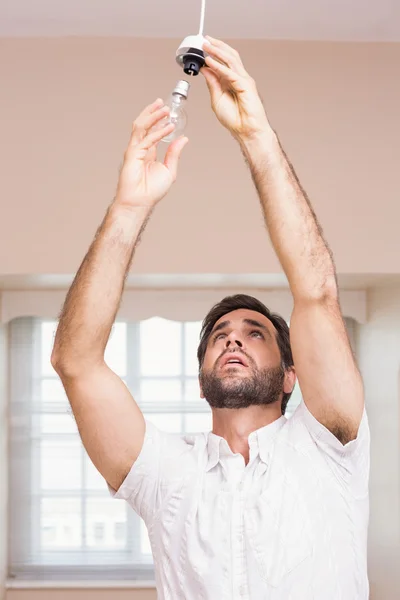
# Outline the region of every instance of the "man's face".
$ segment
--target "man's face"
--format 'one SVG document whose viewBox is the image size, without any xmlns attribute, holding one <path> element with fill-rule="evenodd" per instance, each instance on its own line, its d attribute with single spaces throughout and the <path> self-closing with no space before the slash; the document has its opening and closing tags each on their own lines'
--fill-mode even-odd
<svg viewBox="0 0 400 600">
<path fill-rule="evenodd" d="M 284 371 L 281 365 L 281 356 L 277 341 L 275 328 L 269 319 L 257 312 L 245 309 L 240 309 L 224 315 L 215 325 L 209 339 L 200 376 L 201 393 L 213 408 L 244 408 L 251 405 L 270 404 L 281 400 L 284 391 L 291 391 L 291 387 L 288 388 Z"/>
</svg>

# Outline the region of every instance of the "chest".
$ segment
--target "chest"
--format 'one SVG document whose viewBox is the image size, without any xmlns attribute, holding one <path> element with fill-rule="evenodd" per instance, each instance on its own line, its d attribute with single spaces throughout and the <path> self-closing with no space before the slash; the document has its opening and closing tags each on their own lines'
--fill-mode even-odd
<svg viewBox="0 0 400 600">
<path fill-rule="evenodd" d="M 165 489 L 161 491 L 163 499 L 159 516 L 161 521 L 173 524 L 175 531 L 182 532 L 186 528 L 186 536 L 190 535 L 213 539 L 226 539 L 234 530 L 250 539 L 259 534 L 270 537 L 277 536 L 282 540 L 289 540 L 293 543 L 300 543 L 300 538 L 314 539 L 321 527 L 335 527 L 334 515 L 343 513 L 342 507 L 347 502 L 339 483 L 325 462 L 321 457 L 288 445 L 273 448 L 263 461 L 258 455 L 247 466 L 240 455 L 233 455 L 220 460 L 213 468 L 207 471 L 202 465 L 186 469 L 183 477 L 176 478 L 174 482 L 169 481 Z"/>
<path fill-rule="evenodd" d="M 236 573 L 244 569 L 252 571 L 271 585 L 279 585 L 286 575 L 312 556 L 318 539 L 329 539 L 334 532 L 333 521 L 326 517 L 335 503 L 334 497 L 335 486 L 323 465 L 317 466 L 315 459 L 310 462 L 307 456 L 290 449 L 281 448 L 281 452 L 271 452 L 266 462 L 257 457 L 246 466 L 240 456 L 233 456 L 221 461 L 208 472 L 204 469 L 189 469 L 186 475 L 166 490 L 162 508 L 154 532 L 158 538 L 157 543 L 168 550 L 182 566 L 181 571 L 186 573 L 193 569 L 201 581 L 209 573 L 218 578 L 235 566 Z"/>
</svg>

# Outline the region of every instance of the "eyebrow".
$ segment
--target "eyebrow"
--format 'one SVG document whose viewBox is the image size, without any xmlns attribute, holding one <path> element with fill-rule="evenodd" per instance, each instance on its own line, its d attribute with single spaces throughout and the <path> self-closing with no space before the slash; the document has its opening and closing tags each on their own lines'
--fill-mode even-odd
<svg viewBox="0 0 400 600">
<path fill-rule="evenodd" d="M 212 330 L 211 334 L 213 334 L 223 329 L 224 329 L 230 325 L 231 321 L 227 320 L 220 323 Z"/>
<path fill-rule="evenodd" d="M 272 337 L 271 333 L 267 327 L 267 326 L 254 319 L 244 319 L 244 323 L 251 326 L 256 327 L 264 331 L 270 337 Z"/>
<path fill-rule="evenodd" d="M 244 320 L 243 318 L 243 323 L 244 323 L 251 326 L 256 327 L 262 330 L 270 337 L 272 337 L 271 333 L 267 327 L 265 325 L 254 319 L 245 318 Z M 227 320 L 220 323 L 213 329 L 212 334 L 213 334 L 227 327 L 231 324 L 231 321 Z"/>
</svg>

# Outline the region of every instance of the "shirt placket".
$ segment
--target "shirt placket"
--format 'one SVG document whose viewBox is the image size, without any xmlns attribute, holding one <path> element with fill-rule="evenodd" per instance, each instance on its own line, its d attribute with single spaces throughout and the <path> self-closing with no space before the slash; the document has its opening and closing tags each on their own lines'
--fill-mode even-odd
<svg viewBox="0 0 400 600">
<path fill-rule="evenodd" d="M 246 471 L 241 463 L 236 472 L 236 479 L 232 493 L 232 517 L 231 538 L 232 560 L 232 597 L 236 600 L 250 600 L 247 576 L 246 551 L 245 545 L 244 526 L 245 481 Z"/>
<path fill-rule="evenodd" d="M 222 554 L 221 558 L 223 581 L 224 579 L 223 587 L 222 600 L 231 600 L 231 567 L 230 544 L 230 533 L 231 521 L 228 517 L 232 511 L 232 496 L 229 487 L 225 489 L 221 490 L 220 509 L 220 526 L 222 530 Z"/>
</svg>

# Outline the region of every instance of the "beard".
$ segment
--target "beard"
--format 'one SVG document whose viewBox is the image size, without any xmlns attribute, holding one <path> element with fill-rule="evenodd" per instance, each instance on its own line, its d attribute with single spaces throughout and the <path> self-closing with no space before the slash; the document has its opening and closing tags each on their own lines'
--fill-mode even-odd
<svg viewBox="0 0 400 600">
<path fill-rule="evenodd" d="M 226 408 L 235 409 L 246 408 L 250 406 L 270 405 L 280 400 L 282 396 L 285 372 L 282 366 L 270 368 L 258 369 L 253 367 L 253 375 L 245 377 L 225 377 L 221 378 L 214 369 L 205 373 L 203 369 L 200 374 L 200 381 L 203 393 L 211 408 Z"/>
</svg>

